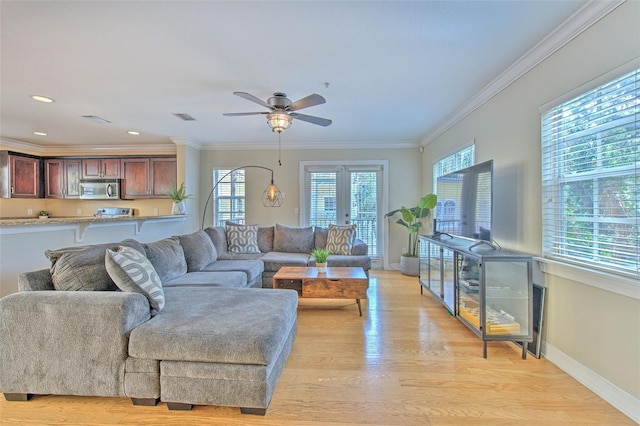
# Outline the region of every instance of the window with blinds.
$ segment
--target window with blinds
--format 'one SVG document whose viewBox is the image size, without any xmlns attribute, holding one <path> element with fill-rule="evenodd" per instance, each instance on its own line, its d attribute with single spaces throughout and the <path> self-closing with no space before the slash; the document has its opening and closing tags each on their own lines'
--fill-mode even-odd
<svg viewBox="0 0 640 426">
<path fill-rule="evenodd" d="M 437 181 L 438 177 L 442 176 L 473 165 L 475 161 L 475 143 L 446 157 L 434 163 L 433 170 L 433 193 L 437 194 Z"/>
<path fill-rule="evenodd" d="M 640 278 L 639 245 L 640 207 L 640 68 L 626 74 L 550 109 L 542 114 L 542 173 L 543 253 L 547 257 L 584 266 Z"/>
<path fill-rule="evenodd" d="M 232 221 L 236 223 L 245 224 L 245 170 L 242 169 L 229 173 L 231 169 L 219 169 L 213 171 L 213 183 L 219 182 L 215 190 L 213 208 L 214 226 L 225 226 L 225 221 Z"/>
</svg>

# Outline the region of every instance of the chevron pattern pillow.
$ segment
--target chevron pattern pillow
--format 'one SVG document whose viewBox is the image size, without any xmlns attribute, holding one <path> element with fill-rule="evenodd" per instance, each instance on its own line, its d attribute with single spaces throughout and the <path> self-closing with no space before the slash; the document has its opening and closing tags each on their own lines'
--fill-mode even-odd
<svg viewBox="0 0 640 426">
<path fill-rule="evenodd" d="M 258 225 L 241 225 L 226 223 L 226 233 L 228 249 L 228 252 L 235 253 L 240 253 L 244 254 L 249 253 L 260 253 L 257 236 L 258 232 Z"/>
<path fill-rule="evenodd" d="M 331 254 L 346 255 L 350 255 L 355 240 L 356 226 L 355 224 L 349 225 L 337 225 L 329 224 L 326 248 Z"/>
<path fill-rule="evenodd" d="M 118 287 L 125 292 L 136 292 L 145 295 L 149 301 L 151 307 L 157 312 L 161 311 L 165 304 L 165 300 L 164 291 L 159 277 L 155 269 L 149 260 L 142 254 L 138 251 L 129 247 L 121 246 L 115 251 L 107 249 L 105 256 L 105 266 L 108 273 Z"/>
</svg>

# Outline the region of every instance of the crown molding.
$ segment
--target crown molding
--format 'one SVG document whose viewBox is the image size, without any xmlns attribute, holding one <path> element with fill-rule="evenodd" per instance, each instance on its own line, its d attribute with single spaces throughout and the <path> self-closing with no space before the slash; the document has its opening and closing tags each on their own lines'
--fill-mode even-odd
<svg viewBox="0 0 640 426">
<path fill-rule="evenodd" d="M 421 146 L 415 141 L 387 141 L 373 142 L 369 141 L 355 142 L 326 142 L 316 141 L 318 142 L 296 143 L 282 143 L 281 150 L 289 150 L 293 149 L 300 150 L 325 150 L 329 149 L 333 150 L 358 149 L 417 149 Z M 245 143 L 231 143 L 204 144 L 201 149 L 206 151 L 221 150 L 279 150 L 278 144 L 249 142 Z"/>
<path fill-rule="evenodd" d="M 420 145 L 424 147 L 441 135 L 532 69 L 626 1 L 627 0 L 615 0 L 611 1 L 591 0 L 538 43 L 480 91 L 447 119 L 437 128 L 421 140 Z"/>
<path fill-rule="evenodd" d="M 170 137 L 170 140 L 177 146 L 185 146 L 196 149 L 200 150 L 204 146 L 200 142 L 181 137 Z"/>
<path fill-rule="evenodd" d="M 12 148 L 22 150 L 37 152 L 41 153 L 45 152 L 44 147 L 40 145 L 24 142 L 17 140 L 5 138 L 0 138 L 0 146 L 8 148 Z"/>
<path fill-rule="evenodd" d="M 168 153 L 172 154 L 176 152 L 176 146 L 173 144 L 145 144 L 133 145 L 129 144 L 125 145 L 61 145 L 51 146 L 39 145 L 11 139 L 3 138 L 0 141 L 1 146 L 26 151 L 37 152 L 43 155 L 51 154 L 68 153 L 76 152 L 81 153 L 97 153 L 114 152 L 121 153 L 129 151 L 133 151 L 141 153 L 148 153 L 153 154 Z"/>
</svg>

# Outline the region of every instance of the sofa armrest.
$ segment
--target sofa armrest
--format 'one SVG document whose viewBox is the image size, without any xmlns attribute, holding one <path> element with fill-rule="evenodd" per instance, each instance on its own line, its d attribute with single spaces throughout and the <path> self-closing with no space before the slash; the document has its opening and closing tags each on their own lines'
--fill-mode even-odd
<svg viewBox="0 0 640 426">
<path fill-rule="evenodd" d="M 12 294 L 0 299 L 0 391 L 6 393 L 112 396 L 124 396 L 124 367 L 128 352 L 129 331 L 150 319 L 150 307 L 145 296 L 137 293 L 80 291 L 28 291 Z"/>
<path fill-rule="evenodd" d="M 18 281 L 18 285 L 19 291 L 30 291 L 51 290 L 55 290 L 50 271 L 49 269 L 39 269 L 41 270 L 32 271 L 19 274 Z"/>
<path fill-rule="evenodd" d="M 368 255 L 368 246 L 366 243 L 359 239 L 355 239 L 353 246 L 352 245 L 351 255 Z"/>
</svg>

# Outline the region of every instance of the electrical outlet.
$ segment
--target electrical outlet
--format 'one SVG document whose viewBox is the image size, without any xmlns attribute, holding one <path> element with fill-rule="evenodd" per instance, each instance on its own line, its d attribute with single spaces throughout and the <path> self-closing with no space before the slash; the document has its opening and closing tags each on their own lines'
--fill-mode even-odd
<svg viewBox="0 0 640 426">
<path fill-rule="evenodd" d="M 83 209 L 79 208 L 77 210 L 77 215 L 81 215 L 82 214 L 82 210 Z"/>
<path fill-rule="evenodd" d="M 158 208 L 154 208 L 154 209 L 153 211 L 155 216 L 158 216 Z"/>
<path fill-rule="evenodd" d="M 27 209 L 27 215 L 29 216 L 33 215 L 33 210 L 31 209 Z"/>
</svg>

